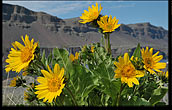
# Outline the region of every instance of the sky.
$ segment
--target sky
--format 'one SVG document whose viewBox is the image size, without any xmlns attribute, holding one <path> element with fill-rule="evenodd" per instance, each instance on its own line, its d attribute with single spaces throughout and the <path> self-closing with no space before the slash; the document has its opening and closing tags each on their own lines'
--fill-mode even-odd
<svg viewBox="0 0 172 110">
<path fill-rule="evenodd" d="M 3 1 L 3 3 L 5 3 L 17 5 L 24 6 L 24 7 L 37 12 L 41 12 L 39 11 L 45 12 L 54 16 L 57 16 L 58 18 L 67 19 L 81 16 L 84 11 L 84 10 L 88 10 L 88 6 L 96 5 L 95 4 L 96 2 L 102 6 L 103 8 L 101 12 L 102 15 L 112 15 L 112 17 L 116 17 L 120 21 L 117 23 L 122 24 L 131 24 L 138 23 L 149 22 L 153 25 L 158 26 L 160 26 L 167 30 L 168 30 L 168 1 Z"/>
</svg>

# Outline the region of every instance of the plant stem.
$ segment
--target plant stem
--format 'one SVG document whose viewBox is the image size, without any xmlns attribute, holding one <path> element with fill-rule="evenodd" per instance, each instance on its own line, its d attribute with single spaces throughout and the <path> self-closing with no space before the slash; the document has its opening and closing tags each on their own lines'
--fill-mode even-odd
<svg viewBox="0 0 172 110">
<path fill-rule="evenodd" d="M 108 53 L 111 54 L 111 49 L 110 38 L 110 34 L 108 32 L 107 36 L 108 42 Z"/>
<path fill-rule="evenodd" d="M 70 94 L 72 98 L 73 102 L 77 107 L 78 105 L 73 94 L 70 89 L 66 86 L 66 88 Z"/>
<path fill-rule="evenodd" d="M 108 42 L 107 38 L 106 33 L 103 34 L 105 41 L 105 45 L 104 46 L 107 52 L 108 52 L 108 44 L 107 40 Z"/>
<path fill-rule="evenodd" d="M 118 95 L 117 96 L 117 101 L 116 106 L 119 106 L 119 103 L 122 91 L 123 91 L 126 84 L 123 84 L 121 83 L 120 91 Z"/>
<path fill-rule="evenodd" d="M 105 39 L 105 48 L 109 55 L 110 53 L 111 55 L 111 51 L 110 38 L 110 34 L 108 33 L 104 33 L 103 35 Z"/>
</svg>

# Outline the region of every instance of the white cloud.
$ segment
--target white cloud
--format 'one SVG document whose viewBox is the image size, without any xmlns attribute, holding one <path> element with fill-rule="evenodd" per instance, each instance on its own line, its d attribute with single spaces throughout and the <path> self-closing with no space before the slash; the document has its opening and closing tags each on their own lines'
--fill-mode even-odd
<svg viewBox="0 0 172 110">
<path fill-rule="evenodd" d="M 46 12 L 46 13 L 58 16 L 62 15 L 76 11 L 79 11 L 84 8 L 87 9 L 90 4 L 96 3 L 92 1 L 85 2 L 87 1 L 78 1 L 80 2 L 76 1 L 3 1 L 3 3 L 6 3 L 15 5 L 19 5 L 34 11 L 40 12 L 41 11 Z"/>
<path fill-rule="evenodd" d="M 134 3 L 130 4 L 121 4 L 110 7 L 111 8 L 124 8 L 135 7 L 136 4 Z"/>
</svg>

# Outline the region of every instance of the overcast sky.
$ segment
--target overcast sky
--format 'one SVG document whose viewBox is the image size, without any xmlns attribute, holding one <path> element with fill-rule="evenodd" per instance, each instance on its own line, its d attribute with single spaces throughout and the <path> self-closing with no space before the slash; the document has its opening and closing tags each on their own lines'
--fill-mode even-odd
<svg viewBox="0 0 172 110">
<path fill-rule="evenodd" d="M 140 2 L 134 1 L 96 1 L 103 7 L 103 11 L 102 9 L 101 14 L 106 15 L 111 15 L 114 17 L 115 15 L 118 20 L 119 18 L 119 24 L 123 23 L 124 24 L 131 24 L 138 23 L 149 22 L 154 25 L 157 26 L 161 26 L 166 29 L 168 30 L 168 1 L 138 1 Z M 81 16 L 84 11 L 84 10 L 88 10 L 88 6 L 95 5 L 95 2 L 93 1 L 3 1 L 3 3 L 13 4 L 23 6 L 31 10 L 39 12 L 40 11 L 42 11 L 57 17 L 64 19 L 72 18 Z"/>
</svg>

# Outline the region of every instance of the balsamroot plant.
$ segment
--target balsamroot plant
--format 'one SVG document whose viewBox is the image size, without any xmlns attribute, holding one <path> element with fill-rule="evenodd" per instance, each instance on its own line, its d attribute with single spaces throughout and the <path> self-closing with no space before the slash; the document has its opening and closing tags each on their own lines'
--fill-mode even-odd
<svg viewBox="0 0 172 110">
<path fill-rule="evenodd" d="M 116 57 L 112 57 L 111 50 L 110 39 L 110 35 L 115 29 L 119 28 L 118 19 L 114 17 L 106 15 L 104 16 L 100 14 L 103 8 L 96 2 L 96 6 L 92 5 L 92 8 L 88 6 L 88 11 L 84 10 L 84 12 L 81 17 L 80 23 L 87 24 L 94 27 L 98 29 L 98 32 L 102 34 L 102 43 L 94 43 L 86 45 L 80 47 L 82 51 L 79 51 L 74 54 L 70 53 L 64 48 L 54 48 L 52 52 L 47 54 L 49 54 L 47 58 L 45 56 L 45 51 L 40 52 L 40 47 L 38 42 L 34 42 L 34 39 L 29 40 L 29 36 L 21 37 L 25 45 L 23 45 L 16 40 L 12 45 L 13 47 L 9 53 L 8 57 L 5 61 L 9 64 L 6 67 L 6 72 L 13 71 L 18 72 L 16 73 L 22 72 L 22 74 L 14 78 L 11 82 L 10 86 L 16 88 L 21 86 L 27 89 L 24 94 L 24 98 L 30 105 L 35 106 L 150 106 L 165 105 L 165 103 L 160 101 L 168 91 L 168 81 L 168 71 L 164 71 L 163 69 L 166 69 L 166 63 L 160 62 L 163 57 L 162 55 L 158 55 L 159 51 L 157 53 L 153 54 L 154 49 L 150 47 L 142 48 L 139 43 L 133 53 L 127 52 Z M 28 85 L 23 77 L 27 75 L 36 78 L 34 82 Z"/>
</svg>

